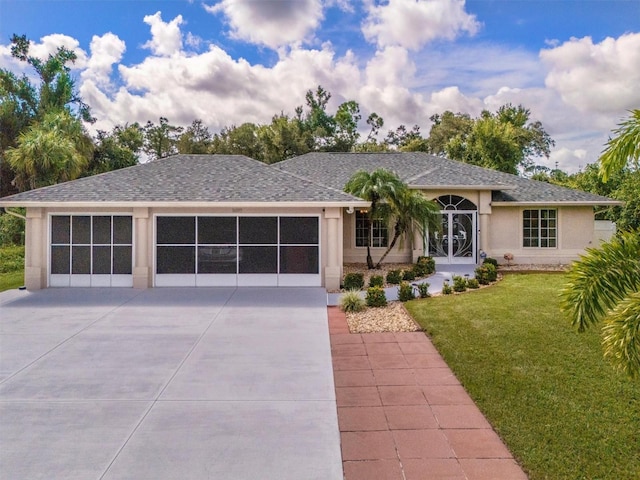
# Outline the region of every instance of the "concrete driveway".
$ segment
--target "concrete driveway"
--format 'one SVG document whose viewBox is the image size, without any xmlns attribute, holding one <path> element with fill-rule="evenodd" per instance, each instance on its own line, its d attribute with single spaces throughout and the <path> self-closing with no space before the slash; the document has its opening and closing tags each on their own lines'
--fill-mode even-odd
<svg viewBox="0 0 640 480">
<path fill-rule="evenodd" d="M 326 312 L 326 292 L 321 288 L 165 289 L 142 290 L 124 289 L 49 289 L 36 292 L 11 291 L 0 294 L 0 474 L 1 478 L 50 479 L 339 479 L 343 477 Z"/>
</svg>

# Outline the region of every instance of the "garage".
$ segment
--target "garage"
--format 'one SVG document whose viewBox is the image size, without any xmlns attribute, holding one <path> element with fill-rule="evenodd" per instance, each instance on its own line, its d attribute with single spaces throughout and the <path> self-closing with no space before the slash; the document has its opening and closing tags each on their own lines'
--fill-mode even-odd
<svg viewBox="0 0 640 480">
<path fill-rule="evenodd" d="M 132 246 L 133 230 L 132 217 L 127 215 L 96 215 L 79 214 L 75 215 L 50 215 L 50 243 L 49 256 L 50 268 L 49 285 L 54 287 L 133 287 L 132 262 Z"/>
<path fill-rule="evenodd" d="M 322 282 L 320 272 L 320 216 L 253 215 L 249 216 L 229 215 L 156 215 L 154 225 L 154 285 L 158 287 L 265 286 L 320 286 Z"/>
</svg>

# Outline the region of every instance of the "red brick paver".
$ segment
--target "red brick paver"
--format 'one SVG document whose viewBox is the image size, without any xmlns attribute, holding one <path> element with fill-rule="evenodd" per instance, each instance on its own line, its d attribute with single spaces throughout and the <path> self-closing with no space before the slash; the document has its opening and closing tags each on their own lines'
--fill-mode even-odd
<svg viewBox="0 0 640 480">
<path fill-rule="evenodd" d="M 448 479 L 471 480 L 527 480 L 526 475 L 425 335 L 419 332 L 403 333 L 349 334 L 344 313 L 335 307 L 328 307 L 328 313 L 344 473 L 345 480 L 439 480 Z"/>
</svg>

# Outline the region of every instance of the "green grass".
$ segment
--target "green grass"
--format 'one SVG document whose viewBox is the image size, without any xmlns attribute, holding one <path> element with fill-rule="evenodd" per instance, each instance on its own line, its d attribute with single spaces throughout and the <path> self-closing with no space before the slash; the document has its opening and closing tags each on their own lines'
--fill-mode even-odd
<svg viewBox="0 0 640 480">
<path fill-rule="evenodd" d="M 24 246 L 2 246 L 0 249 L 0 292 L 18 287 L 24 285 Z"/>
<path fill-rule="evenodd" d="M 0 273 L 0 292 L 8 290 L 17 288 L 24 285 L 24 275 L 23 271 L 18 271 L 16 272 L 4 273 Z"/>
<path fill-rule="evenodd" d="M 567 278 L 561 274 L 508 275 L 495 286 L 461 295 L 440 297 L 408 302 L 405 306 L 429 335 L 449 365 L 532 479 L 640 479 L 640 381 L 633 381 L 616 373 L 603 358 L 598 327 L 580 335 L 572 329 L 567 318 L 560 312 L 558 294 Z"/>
</svg>

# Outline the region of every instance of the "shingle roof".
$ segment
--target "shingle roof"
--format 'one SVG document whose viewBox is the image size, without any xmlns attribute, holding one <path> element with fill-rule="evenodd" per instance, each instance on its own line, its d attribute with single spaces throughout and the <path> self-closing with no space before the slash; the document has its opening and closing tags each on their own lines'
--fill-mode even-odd
<svg viewBox="0 0 640 480">
<path fill-rule="evenodd" d="M 361 200 L 342 191 L 301 178 L 293 173 L 288 173 L 274 169 L 263 163 L 240 155 L 177 155 L 136 166 L 21 193 L 0 199 L 0 203 L 10 202 L 14 204 L 21 202 L 25 204 L 67 202 L 81 203 L 108 202 L 114 203 L 193 202 L 229 202 L 233 203 L 254 202 L 310 202 L 329 203 L 334 202 L 352 204 Z"/>
<path fill-rule="evenodd" d="M 420 152 L 385 152 L 381 153 L 311 153 L 290 159 L 273 165 L 278 169 L 311 178 L 316 182 L 341 190 L 352 175 L 359 170 L 373 171 L 378 168 L 385 168 L 395 173 L 406 183 L 415 188 L 434 189 L 443 187 L 492 190 L 492 202 L 547 203 L 580 203 L 593 205 L 619 203 L 609 198 L 533 180 Z"/>
</svg>

